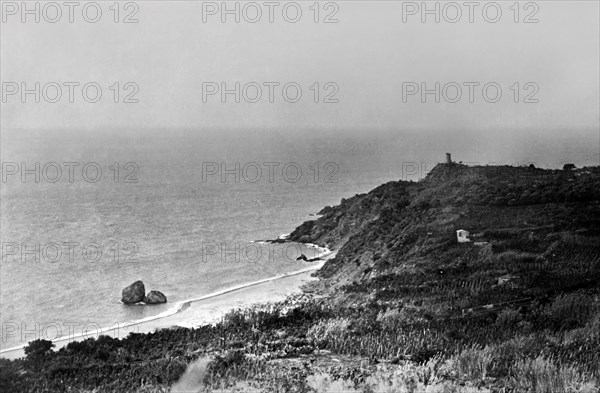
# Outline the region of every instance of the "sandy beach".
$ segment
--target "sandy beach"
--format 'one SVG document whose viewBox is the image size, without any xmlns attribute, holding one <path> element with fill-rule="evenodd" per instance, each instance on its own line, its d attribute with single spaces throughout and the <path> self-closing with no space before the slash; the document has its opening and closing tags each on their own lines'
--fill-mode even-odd
<svg viewBox="0 0 600 393">
<path fill-rule="evenodd" d="M 132 333 L 149 333 L 156 330 L 178 326 L 189 328 L 216 322 L 231 309 L 245 307 L 258 303 L 274 302 L 284 300 L 287 296 L 301 292 L 301 287 L 306 283 L 316 279 L 310 275 L 315 271 L 322 267 L 326 260 L 335 256 L 335 252 L 326 252 L 321 254 L 324 260 L 307 264 L 306 268 L 226 289 L 178 304 L 177 311 L 166 315 L 159 314 L 142 321 L 131 323 L 125 323 L 111 327 L 104 328 L 100 331 L 89 331 L 88 334 L 62 337 L 54 340 L 55 351 L 73 341 L 80 341 L 90 338 L 96 338 L 102 334 L 116 338 L 123 338 Z M 25 356 L 24 351 L 25 344 L 18 347 L 6 349 L 0 352 L 0 357 L 11 359 L 17 359 Z"/>
</svg>

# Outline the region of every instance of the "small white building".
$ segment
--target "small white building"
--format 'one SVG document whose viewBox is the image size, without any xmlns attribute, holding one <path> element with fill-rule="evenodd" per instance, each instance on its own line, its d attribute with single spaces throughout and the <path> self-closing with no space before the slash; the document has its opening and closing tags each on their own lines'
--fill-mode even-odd
<svg viewBox="0 0 600 393">
<path fill-rule="evenodd" d="M 457 230 L 457 239 L 458 243 L 462 243 L 468 242 L 472 241 L 468 238 L 470 234 L 468 231 L 460 229 L 461 230 Z"/>
</svg>

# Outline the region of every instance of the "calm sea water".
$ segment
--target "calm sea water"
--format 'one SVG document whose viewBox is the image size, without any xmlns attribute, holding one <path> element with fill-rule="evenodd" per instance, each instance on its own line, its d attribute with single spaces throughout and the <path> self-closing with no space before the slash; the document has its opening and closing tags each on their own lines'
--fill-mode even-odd
<svg viewBox="0 0 600 393">
<path fill-rule="evenodd" d="M 300 250 L 290 245 L 259 246 L 250 242 L 257 239 L 270 239 L 289 232 L 325 205 L 339 202 L 341 197 L 367 191 L 387 179 L 368 152 L 369 147 L 335 148 L 334 141 L 297 139 L 294 143 L 284 139 L 212 135 L 204 138 L 194 134 L 156 134 L 146 137 L 113 134 L 96 136 L 73 133 L 40 133 L 3 137 L 2 158 L 6 180 L 2 185 L 1 218 L 2 263 L 1 268 L 1 289 L 2 349 L 9 348 L 42 336 L 54 337 L 58 325 L 62 334 L 68 334 L 70 324 L 75 330 L 138 320 L 167 311 L 179 302 L 235 285 L 305 268 L 306 264 L 295 260 Z M 147 291 L 155 289 L 167 294 L 168 304 L 151 307 L 127 306 L 120 303 L 121 289 L 137 279 L 143 280 Z M 12 163 L 34 170 L 22 180 L 19 174 L 12 176 Z M 35 164 L 40 164 L 39 183 L 35 182 Z M 62 170 L 60 181 L 52 183 L 59 175 L 55 162 Z M 221 164 L 228 173 L 222 182 Z M 73 162 L 72 180 L 67 162 Z M 203 179 L 203 173 L 219 172 Z M 87 164 L 85 178 L 82 168 Z M 103 171 L 97 182 L 99 168 Z"/>
<path fill-rule="evenodd" d="M 271 133 L 258 136 L 211 133 L 202 136 L 195 132 L 109 133 L 90 135 L 84 132 L 39 132 L 2 135 L 3 178 L 1 197 L 1 296 L 2 350 L 39 338 L 52 338 L 58 333 L 64 335 L 90 328 L 137 320 L 166 312 L 180 302 L 232 286 L 304 268 L 307 264 L 295 261 L 300 249 L 288 246 L 258 246 L 249 242 L 258 239 L 269 239 L 291 231 L 324 206 L 338 203 L 341 198 L 367 191 L 386 181 L 407 178 L 417 180 L 437 162 L 449 148 L 467 157 L 468 147 L 457 141 L 419 136 L 354 137 L 318 135 L 283 135 Z M 120 303 L 121 289 L 135 280 L 143 280 L 147 290 L 156 289 L 168 295 L 168 304 L 153 306 L 126 306 Z M 20 177 L 22 169 L 34 170 L 24 180 Z M 36 162 L 40 165 L 39 182 L 35 182 Z M 16 169 L 9 163 L 17 163 L 19 174 L 9 175 Z M 68 161 L 74 163 L 71 182 Z M 58 176 L 57 166 L 61 168 L 60 181 L 53 182 Z M 224 182 L 221 176 L 222 169 L 228 170 Z M 521 160 L 519 155 L 503 159 Z"/>
</svg>

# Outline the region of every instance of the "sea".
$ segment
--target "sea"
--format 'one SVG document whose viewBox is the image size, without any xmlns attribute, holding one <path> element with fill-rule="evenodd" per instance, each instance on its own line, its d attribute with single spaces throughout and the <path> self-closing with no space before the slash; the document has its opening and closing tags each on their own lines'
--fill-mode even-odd
<svg viewBox="0 0 600 393">
<path fill-rule="evenodd" d="M 264 243 L 256 241 L 283 237 L 323 208 L 392 180 L 420 180 L 449 151 L 466 161 L 513 163 L 552 156 L 544 166 L 558 166 L 570 157 L 540 151 L 535 156 L 507 145 L 506 154 L 496 146 L 498 156 L 488 157 L 462 142 L 416 132 L 372 134 L 365 132 L 345 132 L 228 131 L 162 130 L 132 130 L 85 131 L 81 130 L 3 130 L 1 141 L 2 178 L 0 200 L 0 317 L 2 325 L 1 351 L 21 346 L 37 338 L 51 339 L 177 313 L 188 300 L 308 268 L 311 263 L 295 259 L 302 254 L 313 258 L 325 251 L 308 245 L 289 243 Z M 121 289 L 138 280 L 143 280 L 147 292 L 155 289 L 167 295 L 168 303 L 157 305 L 124 305 L 121 301 Z M 592 165 L 596 159 L 594 148 L 582 143 L 570 149 Z M 564 153 L 564 144 L 557 143 L 552 149 Z"/>
</svg>

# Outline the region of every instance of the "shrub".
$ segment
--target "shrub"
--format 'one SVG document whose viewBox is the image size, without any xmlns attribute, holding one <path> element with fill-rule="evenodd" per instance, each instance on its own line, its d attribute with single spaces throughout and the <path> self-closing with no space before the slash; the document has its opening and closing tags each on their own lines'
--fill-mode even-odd
<svg viewBox="0 0 600 393">
<path fill-rule="evenodd" d="M 19 389 L 26 390 L 23 384 L 23 379 L 21 371 L 16 363 L 9 360 L 0 358 L 0 390 L 4 392 L 10 392 L 19 391 Z"/>
<path fill-rule="evenodd" d="M 514 329 L 522 321 L 522 317 L 518 310 L 510 308 L 506 308 L 499 313 L 497 317 L 495 322 L 495 326 L 499 329 L 507 329 L 505 330 Z"/>
<path fill-rule="evenodd" d="M 235 373 L 239 367 L 244 365 L 246 361 L 245 355 L 240 351 L 232 351 L 222 356 L 218 355 L 206 365 L 206 372 L 204 375 L 204 383 L 212 386 L 215 381 L 224 381 L 226 385 L 231 382 L 228 377 Z"/>
<path fill-rule="evenodd" d="M 397 309 L 388 309 L 385 311 L 380 311 L 378 315 L 376 320 L 381 324 L 382 329 L 390 331 L 393 331 L 401 325 L 406 319 L 404 313 Z"/>
<path fill-rule="evenodd" d="M 595 308 L 593 300 L 588 296 L 576 293 L 574 294 L 568 294 L 557 296 L 546 311 L 545 315 L 553 328 L 557 330 L 566 330 L 582 326 L 590 319 Z"/>
<path fill-rule="evenodd" d="M 55 346 L 53 342 L 49 340 L 37 339 L 32 341 L 24 348 L 24 352 L 28 359 L 34 358 L 47 355 L 51 353 L 54 346 Z"/>
</svg>

